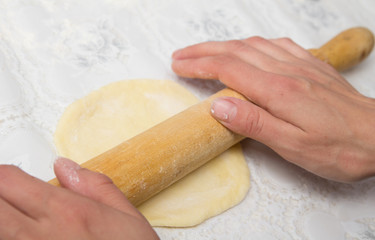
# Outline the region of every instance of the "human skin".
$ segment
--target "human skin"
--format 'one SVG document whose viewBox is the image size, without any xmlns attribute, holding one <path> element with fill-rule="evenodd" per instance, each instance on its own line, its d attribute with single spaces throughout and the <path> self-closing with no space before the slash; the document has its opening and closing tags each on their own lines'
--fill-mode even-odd
<svg viewBox="0 0 375 240">
<path fill-rule="evenodd" d="M 104 175 L 81 168 L 75 163 L 69 160 L 60 158 L 54 164 L 56 176 L 64 188 L 55 187 L 31 176 L 14 166 L 0 164 L 0 239 L 14 240 L 18 239 L 23 240 L 28 239 L 42 240 L 46 239 L 63 240 L 69 239 L 86 240 L 146 239 L 159 239 L 147 221 L 130 203 L 109 178 Z"/>
<path fill-rule="evenodd" d="M 172 66 L 175 72 L 181 76 L 206 79 L 218 79 L 231 88 L 243 94 L 249 101 L 226 97 L 215 100 L 212 105 L 213 116 L 225 126 L 236 132 L 266 144 L 287 160 L 325 178 L 348 182 L 373 176 L 375 172 L 375 100 L 364 96 L 357 91 L 330 66 L 316 59 L 306 51 L 288 39 L 267 40 L 257 37 L 244 40 L 204 43 L 185 48 L 174 53 Z M 54 187 L 25 173 L 15 166 L 0 165 L 0 239 L 98 239 L 159 239 L 146 220 L 129 202 L 107 176 L 81 168 L 70 160 L 59 158 L 55 164 L 55 174 L 64 188 Z"/>
<path fill-rule="evenodd" d="M 206 79 L 218 79 L 227 86 L 243 94 L 250 101 L 245 101 L 229 97 L 216 98 L 211 107 L 212 115 L 225 126 L 235 132 L 263 143 L 272 149 L 285 159 L 315 174 L 328 179 L 343 182 L 352 182 L 375 175 L 375 100 L 361 94 L 346 81 L 337 71 L 327 64 L 313 57 L 310 53 L 287 38 L 268 40 L 258 37 L 247 38 L 249 39 L 220 42 L 211 42 L 201 43 L 178 50 L 172 56 L 173 60 L 172 67 L 177 74 L 184 77 Z"/>
</svg>

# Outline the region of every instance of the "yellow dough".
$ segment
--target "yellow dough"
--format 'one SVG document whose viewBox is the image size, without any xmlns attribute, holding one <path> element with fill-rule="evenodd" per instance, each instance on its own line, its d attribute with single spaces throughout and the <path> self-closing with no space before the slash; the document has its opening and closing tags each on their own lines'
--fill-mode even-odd
<svg viewBox="0 0 375 240">
<path fill-rule="evenodd" d="M 148 80 L 140 79 L 116 82 L 108 85 L 71 104 L 65 111 L 58 124 L 55 134 L 55 144 L 60 155 L 71 159 L 77 162 L 82 163 L 130 138 L 173 115 L 198 102 L 197 98 L 184 88 L 173 81 L 161 80 Z M 138 208 L 153 226 L 187 227 L 196 225 L 213 216 L 217 215 L 240 202 L 245 196 L 249 187 L 249 171 L 240 146 L 238 144 L 222 154 L 144 203 Z"/>
</svg>

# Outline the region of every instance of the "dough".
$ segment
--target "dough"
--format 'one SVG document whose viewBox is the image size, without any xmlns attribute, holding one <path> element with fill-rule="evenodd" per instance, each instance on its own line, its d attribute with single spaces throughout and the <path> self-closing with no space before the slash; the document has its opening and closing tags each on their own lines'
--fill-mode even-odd
<svg viewBox="0 0 375 240">
<path fill-rule="evenodd" d="M 55 134 L 55 144 L 60 155 L 71 159 L 77 162 L 82 163 L 130 138 L 152 126 L 198 102 L 197 98 L 188 91 L 173 81 L 161 80 L 138 80 L 122 81 L 110 84 L 71 104 L 65 111 L 58 124 Z M 196 225 L 211 217 L 216 215 L 239 203 L 245 196 L 249 187 L 249 171 L 239 144 L 230 149 L 144 203 L 138 208 L 153 226 L 185 227 Z"/>
</svg>

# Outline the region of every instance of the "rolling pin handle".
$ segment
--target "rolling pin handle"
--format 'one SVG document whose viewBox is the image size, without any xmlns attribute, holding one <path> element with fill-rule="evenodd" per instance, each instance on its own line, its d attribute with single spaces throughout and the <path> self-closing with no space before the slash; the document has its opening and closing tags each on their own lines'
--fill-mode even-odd
<svg viewBox="0 0 375 240">
<path fill-rule="evenodd" d="M 210 107 L 213 100 L 218 97 L 228 96 L 245 99 L 241 94 L 229 89 L 224 89 L 206 100 L 191 107 L 127 141 L 81 165 L 91 170 L 100 172 L 110 177 L 134 205 L 138 205 L 162 190 L 201 166 L 212 158 L 218 155 L 244 138 L 230 131 L 214 119 L 210 114 Z M 309 51 L 316 57 L 327 62 L 338 70 L 345 70 L 357 64 L 369 55 L 374 45 L 374 36 L 367 28 L 353 28 L 341 33 L 320 48 Z M 54 179 L 49 182 L 57 187 L 60 183 Z M 160 174 L 160 168 L 169 170 Z"/>
</svg>

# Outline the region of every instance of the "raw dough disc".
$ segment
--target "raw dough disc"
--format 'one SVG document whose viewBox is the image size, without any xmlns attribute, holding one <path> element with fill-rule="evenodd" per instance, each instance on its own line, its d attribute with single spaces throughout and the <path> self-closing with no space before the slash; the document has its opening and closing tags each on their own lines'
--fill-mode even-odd
<svg viewBox="0 0 375 240">
<path fill-rule="evenodd" d="M 159 80 L 145 80 L 141 79 L 116 82 L 108 85 L 71 104 L 65 111 L 58 124 L 55 134 L 55 144 L 60 155 L 72 159 L 77 162 L 82 163 L 130 138 L 156 124 L 194 104 L 198 101 L 191 93 L 173 81 Z M 240 147 L 239 145 L 232 148 L 147 201 L 138 208 L 153 226 L 185 227 L 196 225 L 207 219 L 220 213 L 240 202 L 247 193 L 249 186 L 249 171 Z"/>
</svg>

